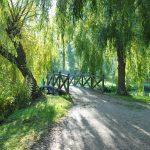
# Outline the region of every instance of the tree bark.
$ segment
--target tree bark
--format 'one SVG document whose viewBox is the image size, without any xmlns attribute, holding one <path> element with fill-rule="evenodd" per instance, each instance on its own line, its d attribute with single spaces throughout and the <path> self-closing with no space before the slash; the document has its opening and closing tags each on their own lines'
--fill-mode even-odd
<svg viewBox="0 0 150 150">
<path fill-rule="evenodd" d="M 124 83 L 126 83 L 125 74 L 125 69 L 126 65 L 125 58 L 125 53 L 122 45 L 120 44 L 118 44 L 117 49 L 117 55 L 118 59 L 117 57 L 118 61 L 118 78 L 117 93 L 119 95 L 128 95 L 126 88 L 126 84 Z"/>
<path fill-rule="evenodd" d="M 26 56 L 21 43 L 17 44 L 16 43 L 14 44 L 18 55 L 17 57 L 14 56 L 10 53 L 4 48 L 1 45 L 0 48 L 0 53 L 1 55 L 12 63 L 16 64 L 16 65 L 29 85 L 30 87 L 31 85 L 31 95 L 32 99 L 34 99 L 38 98 L 41 94 L 41 93 L 37 85 L 37 83 L 32 73 L 28 67 L 27 68 L 26 60 Z"/>
<path fill-rule="evenodd" d="M 40 92 L 36 81 L 32 73 L 28 67 L 27 68 L 26 59 L 26 55 L 23 48 L 22 44 L 19 42 L 20 43 L 15 43 L 14 41 L 14 45 L 16 49 L 18 56 L 16 60 L 17 60 L 17 66 L 20 71 L 24 77 L 31 88 L 32 99 L 35 99 L 39 97 L 41 93 Z"/>
<path fill-rule="evenodd" d="M 29 68 L 25 65 L 24 66 L 19 63 L 17 63 L 17 66 L 20 71 L 27 82 L 30 88 L 31 85 L 31 93 L 32 99 L 34 99 L 38 98 L 41 94 L 39 89 L 37 85 L 37 83 L 32 73 Z"/>
</svg>

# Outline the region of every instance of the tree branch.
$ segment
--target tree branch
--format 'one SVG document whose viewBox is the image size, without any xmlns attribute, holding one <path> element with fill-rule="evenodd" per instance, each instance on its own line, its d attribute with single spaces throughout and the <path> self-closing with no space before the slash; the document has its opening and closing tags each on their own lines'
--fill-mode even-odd
<svg viewBox="0 0 150 150">
<path fill-rule="evenodd" d="M 15 20 L 14 13 L 15 15 L 14 11 L 13 7 L 12 9 L 9 3 L 8 4 L 9 10 L 13 21 Z"/>
<path fill-rule="evenodd" d="M 9 52 L 1 46 L 0 47 L 0 55 L 7 59 L 8 60 L 12 63 L 18 64 L 17 63 L 17 58 L 14 56 Z"/>
<path fill-rule="evenodd" d="M 33 2 L 35 1 L 30 1 L 32 2 L 28 2 L 25 7 L 25 11 L 24 9 L 20 14 L 19 19 L 23 16 L 24 16 L 23 20 L 25 20 L 26 17 L 29 13 L 33 5 Z M 28 11 L 27 9 L 28 7 Z M 25 12 L 26 10 L 26 14 Z M 25 13 L 25 14 L 24 15 L 24 13 Z"/>
</svg>

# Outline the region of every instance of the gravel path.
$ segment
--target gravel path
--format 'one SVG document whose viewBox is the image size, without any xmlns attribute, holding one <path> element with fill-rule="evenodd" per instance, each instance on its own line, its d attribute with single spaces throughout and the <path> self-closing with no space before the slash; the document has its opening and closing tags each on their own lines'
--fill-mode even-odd
<svg viewBox="0 0 150 150">
<path fill-rule="evenodd" d="M 150 150 L 150 106 L 145 106 L 139 103 L 135 103 L 116 100 L 108 96 L 99 94 L 96 92 L 87 89 L 81 88 L 71 87 L 71 94 L 74 98 L 74 102 L 75 104 L 69 112 L 67 117 L 62 119 L 59 124 L 55 125 L 53 127 L 49 127 L 49 133 L 41 138 L 41 140 L 32 147 L 32 150 Z"/>
</svg>

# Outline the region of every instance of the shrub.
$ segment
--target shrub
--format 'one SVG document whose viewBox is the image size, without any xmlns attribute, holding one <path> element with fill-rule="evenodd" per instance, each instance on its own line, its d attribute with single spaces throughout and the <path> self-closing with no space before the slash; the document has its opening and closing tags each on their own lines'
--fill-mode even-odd
<svg viewBox="0 0 150 150">
<path fill-rule="evenodd" d="M 104 87 L 104 91 L 107 93 L 116 92 L 116 86 L 112 85 L 108 86 L 106 86 Z"/>
<path fill-rule="evenodd" d="M 24 81 L 23 83 L 19 82 L 15 85 L 14 94 L 15 99 L 14 104 L 15 102 L 15 107 L 22 108 L 23 108 L 31 103 L 31 87 L 30 85 L 26 85 L 28 84 Z"/>
<path fill-rule="evenodd" d="M 6 117 L 10 114 L 15 110 L 19 108 L 22 108 L 30 104 L 31 100 L 31 91 L 30 93 L 31 89 L 30 86 L 26 84 L 26 82 L 17 81 L 17 82 L 12 84 L 11 82 L 7 82 L 7 84 L 2 84 L 0 86 L 1 89 L 0 94 L 0 122 L 4 121 L 5 117 Z M 0 82 L 2 83 L 2 81 Z"/>
</svg>

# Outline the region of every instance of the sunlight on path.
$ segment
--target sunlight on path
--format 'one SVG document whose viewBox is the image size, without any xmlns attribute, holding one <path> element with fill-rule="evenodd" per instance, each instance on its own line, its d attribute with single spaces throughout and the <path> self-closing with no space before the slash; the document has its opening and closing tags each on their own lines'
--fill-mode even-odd
<svg viewBox="0 0 150 150">
<path fill-rule="evenodd" d="M 134 109 L 128 107 L 122 103 L 118 103 L 114 101 L 109 97 L 104 95 L 98 94 L 95 92 L 86 89 L 80 88 L 71 87 L 71 93 L 74 98 L 75 105 L 70 111 L 67 117 L 63 120 L 55 127 L 51 130 L 51 136 L 44 142 L 49 143 L 47 148 L 42 149 L 57 150 L 116 150 L 124 150 L 128 149 L 137 150 L 150 150 L 150 121 L 149 117 L 150 111 L 148 108 Z M 37 149 L 42 145 L 40 143 Z"/>
</svg>

